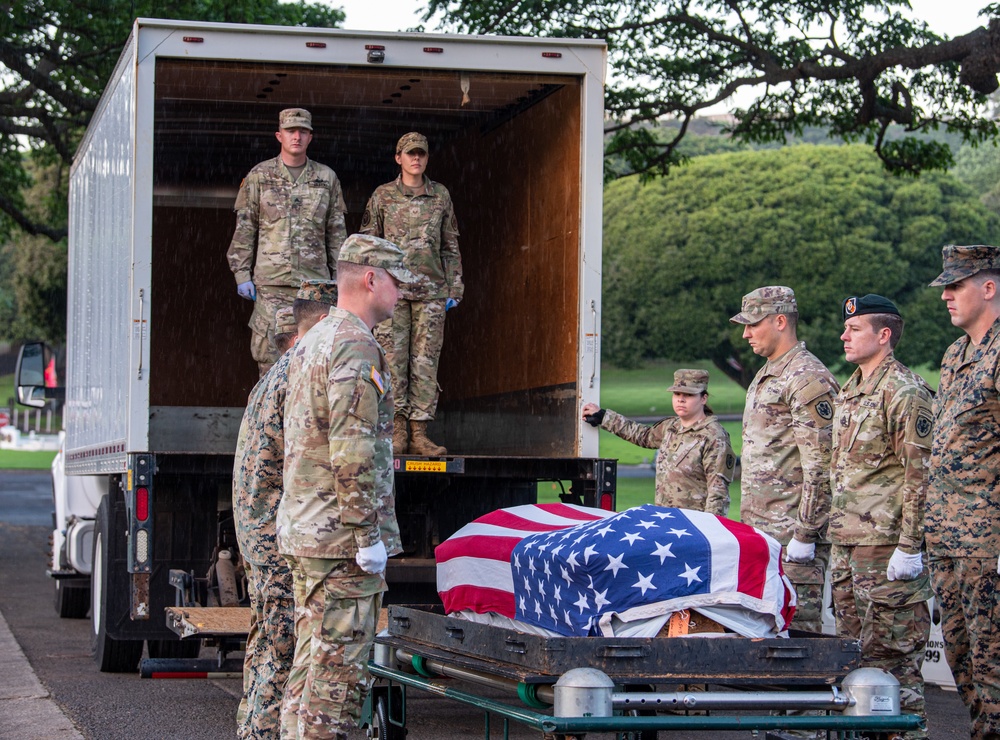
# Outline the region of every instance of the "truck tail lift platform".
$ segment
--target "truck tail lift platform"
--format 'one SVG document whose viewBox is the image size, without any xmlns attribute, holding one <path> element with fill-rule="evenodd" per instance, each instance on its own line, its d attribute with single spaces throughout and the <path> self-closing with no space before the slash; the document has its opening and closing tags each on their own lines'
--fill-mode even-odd
<svg viewBox="0 0 1000 740">
<path fill-rule="evenodd" d="M 820 730 L 850 738 L 862 732 L 895 734 L 920 727 L 920 717 L 900 714 L 898 681 L 879 669 L 857 667 L 861 654 L 856 642 L 821 636 L 796 636 L 788 639 L 714 638 L 551 638 L 445 617 L 423 607 L 390 606 L 388 630 L 378 635 L 371 672 L 381 680 L 373 689 L 363 713 L 372 737 L 400 740 L 406 735 L 406 688 L 424 691 L 484 710 L 487 737 L 491 713 L 502 717 L 504 738 L 508 737 L 511 720 L 559 738 L 578 738 L 589 732 L 617 732 L 627 737 L 651 740 L 661 730 L 715 730 L 719 731 Z M 447 679 L 515 693 L 523 706 L 476 694 Z M 656 684 L 710 683 L 722 690 L 657 692 Z M 827 714 L 775 715 L 770 710 L 822 710 Z M 679 713 L 698 710 L 698 716 Z"/>
</svg>

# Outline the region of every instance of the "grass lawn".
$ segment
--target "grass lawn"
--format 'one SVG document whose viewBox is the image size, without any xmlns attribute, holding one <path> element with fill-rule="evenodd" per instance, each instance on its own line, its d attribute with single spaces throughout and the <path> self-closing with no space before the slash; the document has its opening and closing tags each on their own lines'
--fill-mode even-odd
<svg viewBox="0 0 1000 740">
<path fill-rule="evenodd" d="M 617 491 L 617 503 L 616 510 L 621 511 L 636 506 L 654 502 L 654 478 L 650 476 L 645 478 L 625 478 L 619 477 Z M 556 484 L 548 482 L 538 484 L 538 503 L 551 503 L 558 502 L 560 490 Z M 730 503 L 729 518 L 739 521 L 740 487 L 738 481 L 730 484 Z"/>
<path fill-rule="evenodd" d="M 56 453 L 52 451 L 27 451 L 2 449 L 0 453 L 0 469 L 49 469 Z"/>
</svg>

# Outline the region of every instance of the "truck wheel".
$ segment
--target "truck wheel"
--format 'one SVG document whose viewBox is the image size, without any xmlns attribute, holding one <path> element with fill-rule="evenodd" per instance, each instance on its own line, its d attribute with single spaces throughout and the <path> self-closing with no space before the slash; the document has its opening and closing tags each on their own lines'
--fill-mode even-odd
<svg viewBox="0 0 1000 740">
<path fill-rule="evenodd" d="M 147 640 L 148 658 L 161 659 L 195 659 L 199 657 L 201 646 L 201 640 L 195 639 L 164 639 L 160 640 Z"/>
<path fill-rule="evenodd" d="M 86 617 L 90 606 L 89 581 L 82 579 L 55 579 L 55 608 L 57 615 L 61 618 L 81 619 Z"/>
<path fill-rule="evenodd" d="M 113 518 L 109 496 L 103 496 L 95 520 L 91 586 L 91 642 L 92 654 L 101 672 L 120 673 L 136 671 L 142 654 L 143 640 L 120 640 L 108 635 L 108 616 L 111 611 L 113 593 L 119 599 L 128 598 L 129 588 L 127 572 L 116 563 L 115 553 L 120 545 L 113 541 L 114 533 L 111 524 Z"/>
</svg>

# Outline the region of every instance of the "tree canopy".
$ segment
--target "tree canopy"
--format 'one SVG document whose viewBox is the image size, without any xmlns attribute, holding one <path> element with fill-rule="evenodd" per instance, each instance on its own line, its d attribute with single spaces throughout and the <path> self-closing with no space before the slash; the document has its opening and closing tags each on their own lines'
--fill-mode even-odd
<svg viewBox="0 0 1000 740">
<path fill-rule="evenodd" d="M 607 39 L 611 67 L 607 92 L 609 154 L 627 160 L 629 173 L 662 174 L 685 158 L 678 147 L 695 116 L 743 90 L 753 90 L 757 98 L 745 108 L 734 110 L 733 135 L 747 142 L 766 143 L 800 135 L 806 126 L 822 126 L 835 136 L 872 145 L 889 170 L 900 174 L 947 168 L 952 162 L 951 150 L 943 142 L 918 135 L 942 127 L 973 143 L 996 138 L 1000 130 L 986 115 L 989 94 L 997 90 L 1000 61 L 1000 2 L 984 7 L 987 24 L 949 40 L 914 18 L 906 0 L 584 0 L 428 0 L 426 19 L 438 18 L 446 27 L 469 32 Z M 668 119 L 681 123 L 672 137 L 658 139 L 649 124 Z M 896 139 L 886 135 L 893 124 L 904 127 L 908 135 Z"/>
<path fill-rule="evenodd" d="M 606 360 L 626 367 L 648 358 L 680 359 L 706 358 L 746 387 L 763 361 L 752 354 L 740 329 L 727 320 L 739 311 L 742 295 L 764 285 L 786 285 L 795 289 L 800 311 L 799 337 L 831 367 L 843 362 L 841 300 L 851 295 L 882 294 L 897 302 L 907 326 L 896 355 L 909 364 L 938 363 L 948 344 L 958 336 L 940 300 L 940 291 L 926 286 L 941 270 L 941 246 L 950 243 L 998 243 L 1000 219 L 981 204 L 972 191 L 948 174 L 929 173 L 918 180 L 887 174 L 869 148 L 862 146 L 801 146 L 700 156 L 668 176 L 645 186 L 634 178 L 619 180 L 605 188 L 603 354 Z"/>
</svg>

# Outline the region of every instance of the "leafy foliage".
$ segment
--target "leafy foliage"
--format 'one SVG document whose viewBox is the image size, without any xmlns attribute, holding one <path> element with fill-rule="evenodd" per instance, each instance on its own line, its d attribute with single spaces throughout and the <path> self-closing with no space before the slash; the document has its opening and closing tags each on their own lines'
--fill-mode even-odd
<svg viewBox="0 0 1000 740">
<path fill-rule="evenodd" d="M 648 358 L 678 359 L 704 357 L 745 386 L 762 363 L 741 339 L 741 328 L 727 322 L 739 309 L 742 295 L 762 285 L 783 284 L 795 289 L 800 309 L 799 337 L 831 367 L 842 362 L 840 305 L 844 297 L 875 292 L 894 299 L 907 321 L 907 330 L 896 354 L 907 364 L 936 364 L 956 334 L 941 303 L 939 291 L 925 287 L 940 271 L 940 247 L 949 243 L 995 243 L 1000 236 L 1000 219 L 981 205 L 970 190 L 947 174 L 931 173 L 917 180 L 888 175 L 868 148 L 858 145 L 838 147 L 804 145 L 774 150 L 740 152 L 699 157 L 667 177 L 645 185 L 633 178 L 613 182 L 605 191 L 603 350 L 605 361 L 628 367 Z"/>
<path fill-rule="evenodd" d="M 941 128 L 960 134 L 964 141 L 979 142 L 998 137 L 998 126 L 986 116 L 989 94 L 998 88 L 996 73 L 1000 68 L 1000 3 L 981 11 L 990 18 L 989 25 L 949 41 L 912 16 L 905 0 L 623 0 L 429 0 L 425 20 L 439 16 L 446 27 L 478 33 L 606 39 L 612 68 L 607 93 L 609 156 L 628 165 L 610 176 L 631 172 L 663 174 L 685 159 L 679 145 L 697 113 L 728 100 L 737 90 L 752 89 L 757 97 L 748 107 L 736 110 L 732 133 L 740 140 L 761 145 L 800 136 L 806 127 L 822 127 L 838 138 L 872 145 L 890 172 L 916 174 L 926 169 L 945 169 L 953 163 L 950 150 L 940 142 L 914 136 Z M 651 122 L 676 119 L 679 123 L 672 136 L 662 140 L 648 128 Z M 909 133 L 899 140 L 886 136 L 894 123 Z"/>
</svg>

